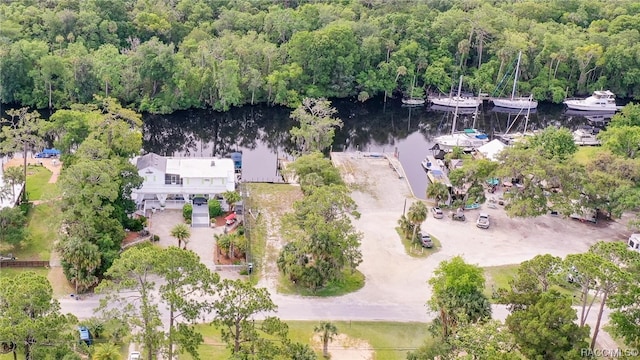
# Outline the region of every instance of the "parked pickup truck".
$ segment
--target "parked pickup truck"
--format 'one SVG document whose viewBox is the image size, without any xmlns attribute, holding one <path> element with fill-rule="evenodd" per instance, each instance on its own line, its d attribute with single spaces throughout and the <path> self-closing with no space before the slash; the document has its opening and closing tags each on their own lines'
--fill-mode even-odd
<svg viewBox="0 0 640 360">
<path fill-rule="evenodd" d="M 0 261 L 11 261 L 16 260 L 16 256 L 15 258 L 12 254 L 2 255 L 0 253 Z"/>
</svg>

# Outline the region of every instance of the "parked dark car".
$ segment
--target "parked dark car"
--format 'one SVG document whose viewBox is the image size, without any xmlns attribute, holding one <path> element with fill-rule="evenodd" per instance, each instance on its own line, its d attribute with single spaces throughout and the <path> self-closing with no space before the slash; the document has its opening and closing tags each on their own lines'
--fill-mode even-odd
<svg viewBox="0 0 640 360">
<path fill-rule="evenodd" d="M 200 206 L 202 205 L 206 205 L 207 203 L 207 199 L 203 197 L 194 197 L 192 201 L 194 205 Z"/>
</svg>

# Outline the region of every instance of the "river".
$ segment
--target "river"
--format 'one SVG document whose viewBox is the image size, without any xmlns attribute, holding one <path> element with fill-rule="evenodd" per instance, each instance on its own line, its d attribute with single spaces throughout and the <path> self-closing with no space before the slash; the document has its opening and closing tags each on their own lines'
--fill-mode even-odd
<svg viewBox="0 0 640 360">
<path fill-rule="evenodd" d="M 272 181 L 280 178 L 276 168 L 278 157 L 288 156 L 293 148 L 288 131 L 295 124 L 289 117 L 291 109 L 259 105 L 236 108 L 224 113 L 207 110 L 193 110 L 176 112 L 170 115 L 144 115 L 144 150 L 170 156 L 224 156 L 234 151 L 243 151 L 243 179 L 247 181 Z M 402 107 L 399 101 L 390 101 L 385 104 L 374 99 L 364 103 L 340 99 L 332 103 L 345 125 L 336 132 L 332 151 L 363 151 L 397 153 L 416 197 L 424 198 L 427 180 L 420 163 L 425 156 L 430 154 L 434 136 L 451 131 L 453 113 L 433 110 L 426 107 L 412 108 Z M 566 114 L 562 105 L 540 104 L 536 112 L 530 114 L 528 129 L 539 129 L 550 125 L 563 126 L 573 129 L 589 122 L 585 116 Z M 493 111 L 486 103 L 477 115 L 476 127 L 490 135 L 504 132 L 515 119 L 510 131 L 522 131 L 524 127 L 524 116 Z M 457 130 L 473 126 L 474 114 L 459 114 Z"/>
</svg>

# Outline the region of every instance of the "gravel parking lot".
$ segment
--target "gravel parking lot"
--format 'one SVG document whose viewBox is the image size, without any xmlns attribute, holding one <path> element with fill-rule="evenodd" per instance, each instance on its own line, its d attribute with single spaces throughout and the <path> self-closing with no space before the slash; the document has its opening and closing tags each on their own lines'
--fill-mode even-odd
<svg viewBox="0 0 640 360">
<path fill-rule="evenodd" d="M 404 208 L 406 198 L 406 209 L 415 201 L 405 180 L 398 177 L 385 158 L 370 158 L 354 153 L 331 153 L 334 164 L 340 168 L 344 178 L 356 189 L 352 196 L 357 203 L 362 216 L 354 225 L 364 233 L 362 248 L 364 261 L 359 269 L 365 274 L 367 280 L 364 288 L 357 293 L 360 298 L 372 300 L 382 298 L 413 306 L 422 306 L 431 295 L 427 282 L 437 264 L 459 254 L 468 262 L 484 267 L 519 263 L 545 253 L 563 257 L 568 254 L 586 251 L 590 246 L 599 240 L 621 240 L 628 236 L 625 219 L 615 222 L 602 222 L 596 225 L 562 217 L 542 216 L 536 218 L 520 219 L 510 219 L 500 205 L 495 210 L 482 205 L 481 210 L 469 210 L 465 212 L 467 218 L 466 222 L 453 221 L 447 209 L 443 219 L 435 219 L 430 215 L 421 228 L 439 239 L 443 249 L 427 258 L 417 259 L 406 255 L 395 228 Z M 489 229 L 477 228 L 475 222 L 480 211 L 490 214 L 491 224 Z M 491 194 L 497 198 L 500 194 Z"/>
</svg>

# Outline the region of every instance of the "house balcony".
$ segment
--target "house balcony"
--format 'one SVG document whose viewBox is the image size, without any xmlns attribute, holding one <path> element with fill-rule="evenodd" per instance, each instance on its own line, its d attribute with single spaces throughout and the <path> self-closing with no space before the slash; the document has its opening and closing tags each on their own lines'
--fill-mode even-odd
<svg viewBox="0 0 640 360">
<path fill-rule="evenodd" d="M 235 183 L 230 182 L 226 184 L 213 184 L 209 183 L 205 184 L 145 184 L 139 189 L 134 190 L 133 192 L 139 194 L 170 194 L 183 195 L 206 194 L 220 194 L 229 191 L 235 191 Z"/>
</svg>

